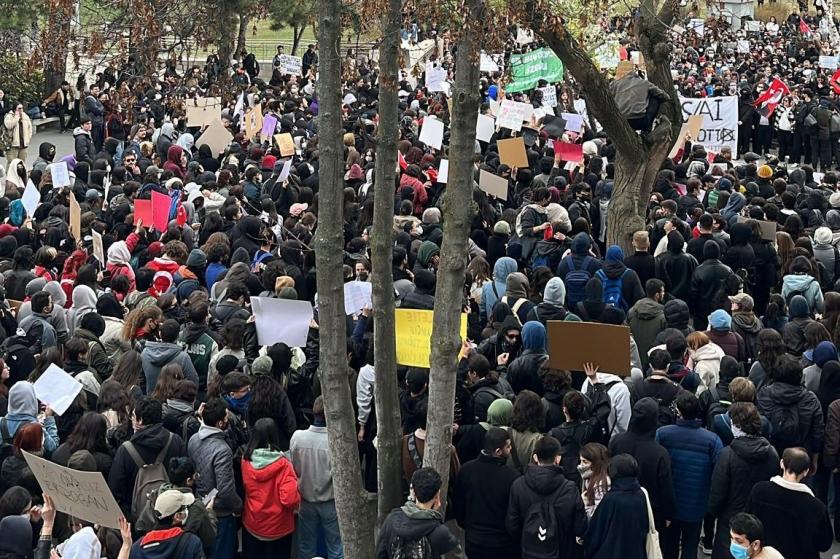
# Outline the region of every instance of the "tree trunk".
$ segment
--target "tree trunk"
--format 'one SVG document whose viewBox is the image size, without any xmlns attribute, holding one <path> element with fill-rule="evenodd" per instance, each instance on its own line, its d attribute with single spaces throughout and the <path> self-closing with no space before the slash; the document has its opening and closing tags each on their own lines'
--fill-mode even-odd
<svg viewBox="0 0 840 559">
<path fill-rule="evenodd" d="M 249 13 L 241 13 L 239 16 L 239 24 L 236 47 L 235 48 L 235 57 L 241 57 L 246 48 L 247 32 L 251 17 Z"/>
<path fill-rule="evenodd" d="M 296 53 L 299 47 L 299 44 L 303 34 L 307 26 L 307 23 L 299 27 L 296 23 L 293 27 L 293 42 L 291 50 L 291 55 L 296 57 Z"/>
<path fill-rule="evenodd" d="M 318 0 L 319 21 L 318 40 L 321 47 L 321 70 L 317 87 L 319 106 L 318 118 L 320 161 L 320 208 L 315 239 L 320 330 L 320 365 L 321 383 L 324 399 L 337 513 L 346 559 L 368 559 L 374 555 L 372 519 L 366 513 L 366 494 L 363 489 L 358 457 L 355 421 L 347 372 L 346 328 L 343 297 L 343 156 L 339 41 L 341 0 Z"/>
<path fill-rule="evenodd" d="M 645 218 L 647 207 L 647 202 L 650 198 L 655 177 L 661 166 L 661 160 L 646 154 L 644 159 L 637 156 L 628 160 L 624 154 L 617 152 L 617 157 L 615 163 L 615 177 L 613 191 L 610 201 L 607 223 L 607 235 L 608 243 L 621 246 L 625 254 L 632 254 L 632 236 L 635 231 L 644 230 L 646 223 Z"/>
<path fill-rule="evenodd" d="M 55 0 L 49 4 L 48 12 L 49 18 L 46 24 L 46 30 L 48 41 L 48 47 L 45 53 L 44 83 L 45 91 L 45 96 L 51 95 L 59 87 L 65 78 L 67 51 L 71 35 L 71 26 L 76 7 L 74 0 Z"/>
<path fill-rule="evenodd" d="M 449 158 L 450 173 L 443 202 L 443 239 L 437 281 L 431 342 L 429 404 L 424 465 L 434 468 L 443 478 L 442 500 L 444 509 L 448 481 L 458 353 L 460 348 L 460 326 L 463 303 L 463 292 L 473 186 L 473 165 L 476 123 L 480 100 L 478 88 L 479 78 L 479 45 L 482 35 L 479 28 L 483 20 L 484 0 L 466 0 L 467 11 L 457 44 L 455 80 L 452 97 L 453 106 L 450 135 Z"/>
<path fill-rule="evenodd" d="M 387 9 L 380 19 L 382 38 L 380 50 L 379 103 L 379 123 L 377 133 L 374 196 L 374 218 L 371 239 L 373 296 L 375 325 L 374 336 L 376 381 L 375 386 L 375 404 L 377 423 L 378 510 L 379 526 L 391 510 L 400 505 L 402 500 L 401 421 L 397 386 L 392 262 L 393 248 L 393 211 L 397 157 L 398 119 L 398 57 L 401 10 L 401 0 L 388 0 Z"/>
</svg>

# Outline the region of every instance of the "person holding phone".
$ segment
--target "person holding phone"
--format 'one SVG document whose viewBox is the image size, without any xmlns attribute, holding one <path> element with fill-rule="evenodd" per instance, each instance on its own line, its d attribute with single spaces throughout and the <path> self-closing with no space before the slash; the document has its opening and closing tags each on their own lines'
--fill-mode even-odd
<svg viewBox="0 0 840 559">
<path fill-rule="evenodd" d="M 11 138 L 11 142 L 6 154 L 8 162 L 16 159 L 26 161 L 27 157 L 27 149 L 30 144 L 33 133 L 32 123 L 30 118 L 24 111 L 23 103 L 16 103 L 12 111 L 8 112 L 5 116 L 3 123 Z"/>
</svg>

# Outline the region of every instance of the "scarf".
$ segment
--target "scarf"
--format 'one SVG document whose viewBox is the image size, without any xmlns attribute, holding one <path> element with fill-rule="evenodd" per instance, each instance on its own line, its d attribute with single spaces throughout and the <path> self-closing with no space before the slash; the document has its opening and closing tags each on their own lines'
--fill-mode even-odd
<svg viewBox="0 0 840 559">
<path fill-rule="evenodd" d="M 243 416 L 247 411 L 251 396 L 250 392 L 239 398 L 233 398 L 228 395 L 224 395 L 223 398 L 228 405 L 229 409 L 238 415 Z"/>
</svg>

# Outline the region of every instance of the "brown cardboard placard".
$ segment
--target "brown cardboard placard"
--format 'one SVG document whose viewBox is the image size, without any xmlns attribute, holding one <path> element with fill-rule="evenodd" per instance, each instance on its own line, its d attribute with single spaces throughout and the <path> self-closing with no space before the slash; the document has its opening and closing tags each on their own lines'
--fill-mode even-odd
<svg viewBox="0 0 840 559">
<path fill-rule="evenodd" d="M 630 329 L 626 326 L 584 322 L 548 321 L 547 326 L 549 360 L 551 369 L 560 369 L 582 371 L 584 363 L 591 363 L 599 368 L 599 372 L 606 372 L 629 377 L 631 367 L 630 342 Z"/>
<path fill-rule="evenodd" d="M 615 70 L 615 79 L 617 80 L 622 78 L 629 73 L 635 71 L 633 63 L 628 60 L 621 60 Z"/>
<path fill-rule="evenodd" d="M 81 241 L 81 209 L 74 195 L 69 195 L 70 207 L 70 216 L 69 220 L 70 224 L 70 231 L 76 241 L 77 242 Z"/>
<path fill-rule="evenodd" d="M 523 168 L 527 168 L 529 165 L 523 136 L 501 140 L 497 140 L 497 145 L 501 163 L 512 167 Z"/>
<path fill-rule="evenodd" d="M 290 157 L 295 155 L 295 145 L 291 133 L 282 133 L 274 135 L 274 139 L 278 146 L 282 157 Z"/>
<path fill-rule="evenodd" d="M 196 149 L 205 144 L 209 146 L 214 156 L 221 154 L 230 144 L 233 139 L 233 135 L 226 129 L 220 119 L 216 118 L 210 123 L 208 127 L 201 135 L 195 143 Z"/>
<path fill-rule="evenodd" d="M 706 115 L 690 115 L 687 121 L 684 125 L 689 133 L 692 142 L 696 142 L 704 121 Z M 684 136 L 681 137 L 684 139 Z"/>
<path fill-rule="evenodd" d="M 503 200 L 507 200 L 508 194 L 508 180 L 482 169 L 480 172 L 479 183 L 480 188 L 487 193 L 495 196 Z"/>
<path fill-rule="evenodd" d="M 775 222 L 760 220 L 753 220 L 747 217 L 740 216 L 736 219 L 738 223 L 745 223 L 749 221 L 757 221 L 761 229 L 761 236 L 763 240 L 775 242 L 776 238 L 777 226 Z"/>
<path fill-rule="evenodd" d="M 246 112 L 244 116 L 244 130 L 246 137 L 250 140 L 257 134 L 261 132 L 263 121 L 263 116 L 261 108 L 261 104 L 257 104 Z"/>
</svg>

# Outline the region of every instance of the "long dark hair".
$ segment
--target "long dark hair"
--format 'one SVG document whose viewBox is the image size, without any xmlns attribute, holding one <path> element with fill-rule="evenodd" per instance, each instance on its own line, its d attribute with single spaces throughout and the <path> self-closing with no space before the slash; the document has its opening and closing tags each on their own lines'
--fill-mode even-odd
<svg viewBox="0 0 840 559">
<path fill-rule="evenodd" d="M 250 438 L 244 453 L 244 458 L 250 462 L 253 452 L 259 448 L 266 448 L 276 451 L 280 451 L 279 438 L 279 431 L 277 425 L 273 419 L 269 418 L 260 418 L 254 425 L 250 432 Z"/>
<path fill-rule="evenodd" d="M 584 493 L 586 504 L 591 505 L 595 504 L 596 491 L 600 485 L 605 491 L 609 485 L 608 472 L 610 461 L 610 457 L 608 449 L 604 445 L 597 443 L 588 443 L 581 448 L 580 452 L 580 456 L 591 463 L 591 475 L 586 489 Z"/>
<path fill-rule="evenodd" d="M 86 450 L 92 452 L 100 452 L 107 453 L 109 449 L 106 440 L 107 426 L 107 422 L 104 416 L 95 412 L 89 411 L 84 413 L 69 436 L 66 442 L 69 448 L 71 454 L 80 450 Z"/>
<path fill-rule="evenodd" d="M 131 390 L 132 386 L 139 386 L 141 375 L 143 374 L 142 363 L 140 354 L 134 350 L 130 350 L 121 355 L 114 368 L 111 379 L 116 381 L 127 390 Z"/>
</svg>

